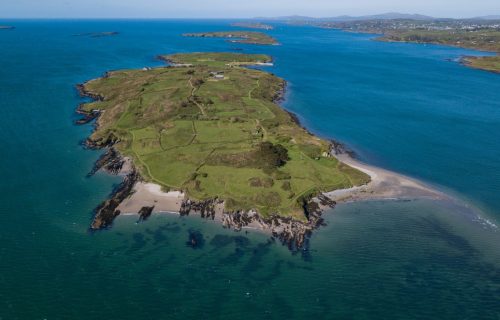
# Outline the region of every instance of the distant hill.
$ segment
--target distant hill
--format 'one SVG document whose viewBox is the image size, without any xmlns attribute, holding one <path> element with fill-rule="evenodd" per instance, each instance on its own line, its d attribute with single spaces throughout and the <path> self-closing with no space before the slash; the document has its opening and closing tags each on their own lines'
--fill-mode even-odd
<svg viewBox="0 0 500 320">
<path fill-rule="evenodd" d="M 315 20 L 319 18 L 295 15 L 291 15 L 293 16 L 289 16 L 269 17 L 256 17 L 250 20 L 265 20 L 288 21 L 306 21 Z"/>
<path fill-rule="evenodd" d="M 484 20 L 500 20 L 500 15 L 489 15 L 485 16 L 476 17 L 473 19 Z"/>
<path fill-rule="evenodd" d="M 355 16 L 342 15 L 340 16 L 318 18 L 303 16 L 294 15 L 292 16 L 270 17 L 260 17 L 254 19 L 256 20 L 265 20 L 288 21 L 349 21 L 372 20 L 392 20 L 396 19 L 417 20 L 434 20 L 434 17 L 417 14 L 409 14 L 393 12 L 378 14 L 377 15 Z"/>
<path fill-rule="evenodd" d="M 391 13 L 387 13 L 375 15 L 370 15 L 358 17 L 352 17 L 352 19 L 357 20 L 372 20 L 379 19 L 390 20 L 397 19 L 418 20 L 432 20 L 436 19 L 434 17 L 418 14 L 409 14 L 393 12 L 389 12 Z"/>
</svg>

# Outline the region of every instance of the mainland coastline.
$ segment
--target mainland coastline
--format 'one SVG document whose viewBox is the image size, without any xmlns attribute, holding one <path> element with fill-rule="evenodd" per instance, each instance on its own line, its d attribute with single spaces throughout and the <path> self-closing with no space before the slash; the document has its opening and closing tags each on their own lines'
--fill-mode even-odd
<svg viewBox="0 0 500 320">
<path fill-rule="evenodd" d="M 434 21 L 392 20 L 372 20 L 337 22 L 328 22 L 316 24 L 320 27 L 328 29 L 336 29 L 348 32 L 373 34 L 377 35 L 375 41 L 444 45 L 493 53 L 496 55 L 488 56 L 464 56 L 460 59 L 460 63 L 468 67 L 496 73 L 500 73 L 500 35 L 497 22 L 478 21 L 474 22 L 466 21 Z"/>
</svg>

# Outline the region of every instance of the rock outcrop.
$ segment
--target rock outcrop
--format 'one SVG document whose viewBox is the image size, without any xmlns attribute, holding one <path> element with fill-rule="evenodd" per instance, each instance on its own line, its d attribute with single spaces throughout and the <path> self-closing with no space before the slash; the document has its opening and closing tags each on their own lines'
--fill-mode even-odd
<svg viewBox="0 0 500 320">
<path fill-rule="evenodd" d="M 240 232 L 243 228 L 251 226 L 257 228 L 270 231 L 272 237 L 276 239 L 293 251 L 297 251 L 303 248 L 308 240 L 313 230 L 325 224 L 321 216 L 325 208 L 333 208 L 336 203 L 323 195 L 318 196 L 318 197 L 307 202 L 304 206 L 307 219 L 305 221 L 301 221 L 288 217 L 282 217 L 278 215 L 273 215 L 266 218 L 260 216 L 255 210 L 245 211 L 223 211 L 220 217 L 223 226 Z M 224 203 L 219 199 L 200 201 L 185 200 L 182 204 L 180 215 L 199 214 L 204 218 L 211 219 L 215 219 L 217 215 L 217 207 Z"/>
<path fill-rule="evenodd" d="M 87 176 L 91 176 L 101 169 L 103 169 L 112 174 L 116 175 L 120 173 L 126 161 L 115 149 L 111 147 L 103 154 L 99 158 L 95 163 L 91 171 Z"/>
<path fill-rule="evenodd" d="M 154 207 L 155 206 L 145 206 L 141 208 L 138 213 L 139 215 L 139 221 L 144 221 L 148 219 L 151 215 L 153 213 Z"/>
<path fill-rule="evenodd" d="M 139 179 L 139 175 L 136 170 L 132 170 L 117 187 L 116 187 L 111 196 L 110 199 L 106 200 L 97 207 L 94 212 L 94 217 L 90 227 L 91 230 L 96 230 L 103 229 L 110 226 L 115 218 L 120 214 L 120 211 L 116 209 L 122 201 L 128 197 L 132 193 L 134 185 Z"/>
</svg>

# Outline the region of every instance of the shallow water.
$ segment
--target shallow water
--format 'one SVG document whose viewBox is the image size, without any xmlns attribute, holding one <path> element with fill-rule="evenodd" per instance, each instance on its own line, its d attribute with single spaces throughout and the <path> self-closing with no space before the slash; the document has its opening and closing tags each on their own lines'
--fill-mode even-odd
<svg viewBox="0 0 500 320">
<path fill-rule="evenodd" d="M 372 202 L 342 205 L 326 216 L 328 225 L 312 235 L 310 251 L 295 256 L 260 233 L 235 233 L 199 219 L 156 214 L 146 223 L 136 224 L 134 217 L 121 217 L 110 231 L 88 234 L 87 229 L 93 209 L 120 179 L 100 173 L 88 180 L 85 176 L 100 152 L 83 150 L 79 144 L 92 128 L 73 126 L 74 110 L 81 101 L 73 86 L 112 69 L 162 65 L 154 57 L 159 54 L 188 51 L 243 50 L 273 54 L 275 67 L 267 68 L 290 82 L 285 107 L 297 113 L 305 125 L 317 134 L 346 142 L 363 160 L 439 185 L 474 203 L 485 212 L 480 215 L 496 223 L 500 218 L 500 161 L 500 89 L 500 76 L 464 67 L 451 60 L 472 52 L 448 47 L 373 42 L 371 36 L 305 27 L 279 26 L 272 32 L 283 45 L 270 47 L 231 44 L 217 39 L 180 38 L 180 33 L 229 29 L 225 21 L 7 21 L 18 29 L 0 32 L 0 151 L 0 315 L 1 319 L 204 318 L 302 319 L 306 317 L 372 319 L 498 319 L 500 315 L 500 232 L 461 206 L 423 201 L 403 202 Z M 81 32 L 120 31 L 119 36 L 98 38 L 71 36 Z M 200 232 L 205 244 L 196 250 L 186 245 L 190 232 Z"/>
</svg>

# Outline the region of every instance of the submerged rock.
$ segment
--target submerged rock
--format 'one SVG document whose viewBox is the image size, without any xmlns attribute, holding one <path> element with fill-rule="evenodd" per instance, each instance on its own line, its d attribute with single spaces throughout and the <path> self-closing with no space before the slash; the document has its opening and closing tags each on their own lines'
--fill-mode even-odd
<svg viewBox="0 0 500 320">
<path fill-rule="evenodd" d="M 203 235 L 200 231 L 196 230 L 189 230 L 188 240 L 186 243 L 186 245 L 194 249 L 200 249 L 204 246 L 205 242 Z"/>
</svg>

